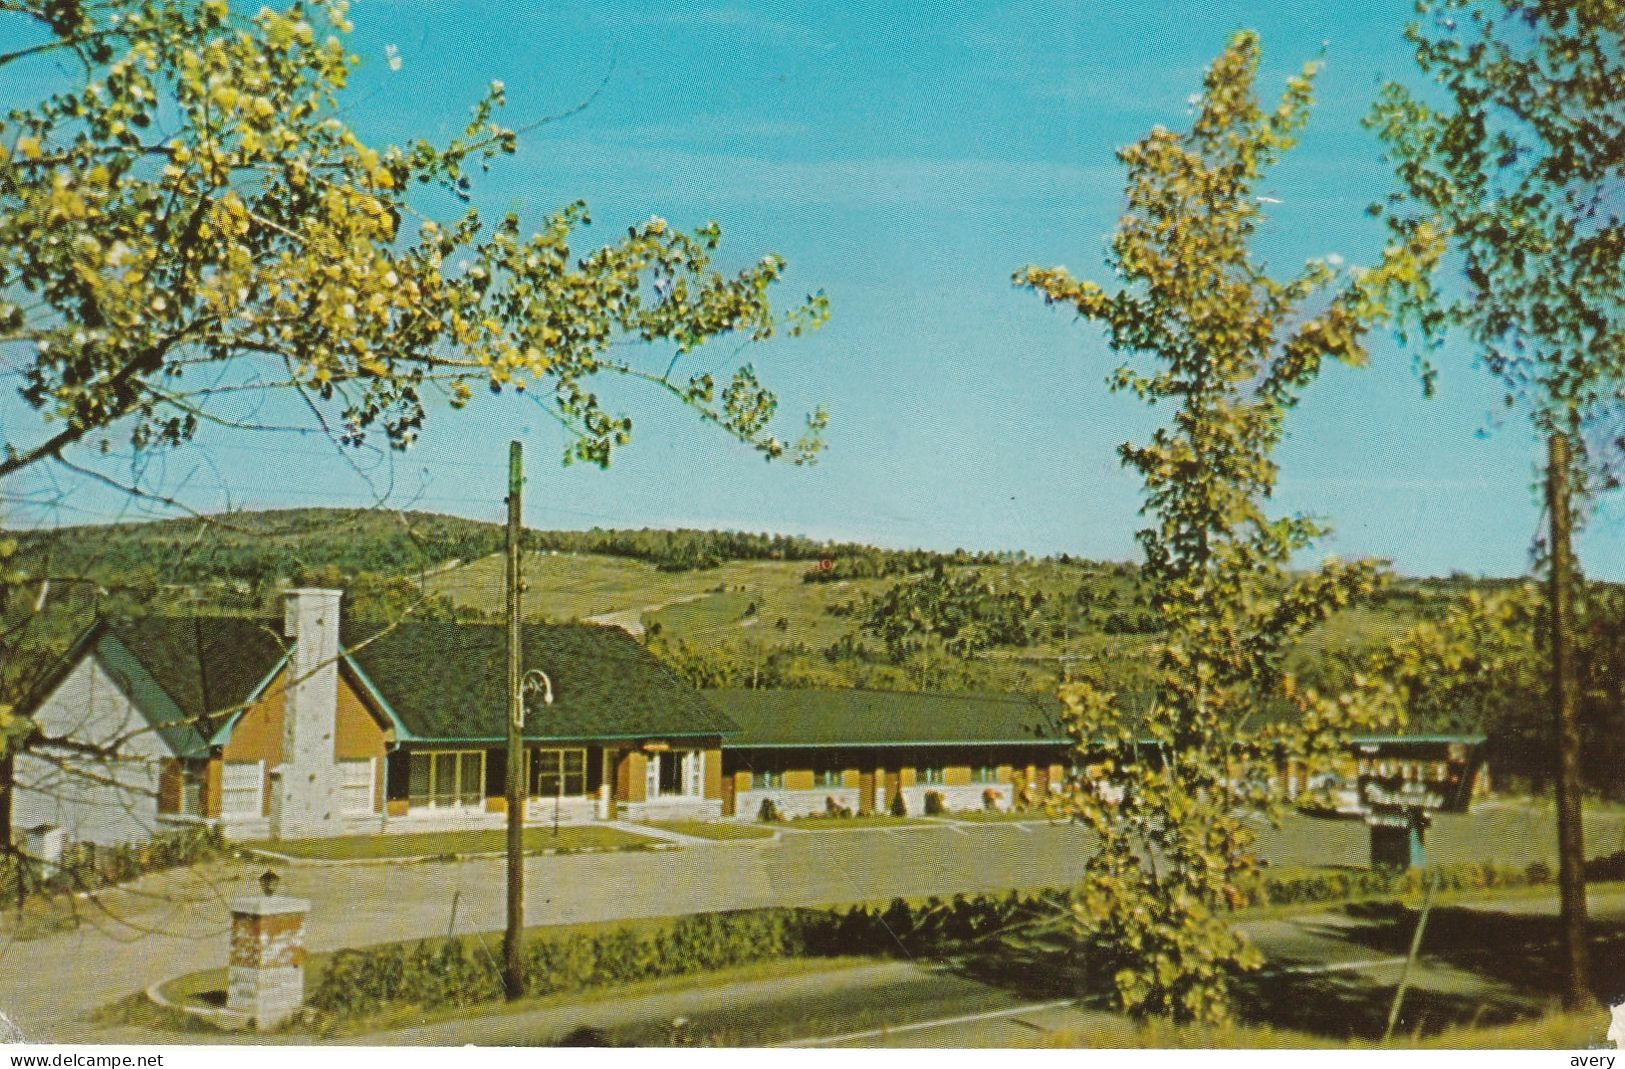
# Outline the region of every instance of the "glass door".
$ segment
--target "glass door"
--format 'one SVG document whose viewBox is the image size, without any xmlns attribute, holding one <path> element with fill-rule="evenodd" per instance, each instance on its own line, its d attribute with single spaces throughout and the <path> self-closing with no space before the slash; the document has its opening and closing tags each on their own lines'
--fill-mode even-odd
<svg viewBox="0 0 1625 1069">
<path fill-rule="evenodd" d="M 704 752 L 699 750 L 684 751 L 681 758 L 681 794 L 690 797 L 702 797 L 704 788 Z"/>
</svg>

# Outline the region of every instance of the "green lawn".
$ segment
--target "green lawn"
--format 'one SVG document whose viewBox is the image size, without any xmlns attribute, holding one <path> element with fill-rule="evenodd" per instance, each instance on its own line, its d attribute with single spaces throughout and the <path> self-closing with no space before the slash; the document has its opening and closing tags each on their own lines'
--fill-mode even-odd
<svg viewBox="0 0 1625 1069">
<path fill-rule="evenodd" d="M 506 849 L 506 832 L 502 830 L 482 830 L 314 839 L 247 842 L 239 845 L 297 858 L 316 860 L 353 860 L 500 853 Z M 525 852 L 538 852 L 546 850 L 623 849 L 650 846 L 654 840 L 615 829 L 592 825 L 564 825 L 556 833 L 549 827 L 531 827 L 524 829 Z"/>
<path fill-rule="evenodd" d="M 770 838 L 774 833 L 771 827 L 765 825 L 733 822 L 714 822 L 694 820 L 645 821 L 650 826 L 679 834 L 717 840 L 749 840 Z"/>
</svg>

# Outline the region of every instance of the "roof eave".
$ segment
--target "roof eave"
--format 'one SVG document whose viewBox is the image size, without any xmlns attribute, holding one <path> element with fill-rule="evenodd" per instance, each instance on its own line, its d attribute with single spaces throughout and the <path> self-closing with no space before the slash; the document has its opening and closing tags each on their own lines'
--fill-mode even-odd
<svg viewBox="0 0 1625 1069">
<path fill-rule="evenodd" d="M 396 743 L 423 741 L 408 728 L 397 713 L 353 657 L 346 653 L 341 658 L 344 665 L 348 667 L 371 699 L 390 721 L 396 732 Z"/>
<path fill-rule="evenodd" d="M 272 682 L 285 666 L 292 655 L 292 650 L 287 650 L 277 661 L 271 670 L 263 677 L 243 700 L 235 711 L 226 719 L 206 743 L 211 749 L 224 746 L 229 740 L 232 731 L 251 705 L 258 701 Z"/>
<path fill-rule="evenodd" d="M 1433 745 L 1444 744 L 1483 745 L 1489 740 L 1486 734 L 1461 735 L 1449 734 L 1425 734 L 1413 735 L 1391 734 L 1372 734 L 1350 736 L 1350 744 L 1420 743 Z"/>
<path fill-rule="evenodd" d="M 99 634 L 90 654 L 96 656 L 116 687 L 148 723 L 154 735 L 178 757 L 189 758 L 206 757 L 209 752 L 209 742 L 198 729 L 196 718 L 190 717 L 152 674 L 139 655 L 126 644 L 112 628 L 106 628 Z M 131 692 L 126 685 L 144 682 L 149 695 L 169 704 L 169 710 L 151 710 L 138 693 Z M 111 644 L 129 660 L 128 665 L 114 665 L 112 656 L 104 643 Z M 129 677 L 137 671 L 144 678 L 138 681 Z M 176 735 L 189 736 L 178 740 Z"/>
<path fill-rule="evenodd" d="M 1072 739 L 980 739 L 856 741 L 824 740 L 811 740 L 791 742 L 767 742 L 733 741 L 736 749 L 788 749 L 826 747 L 882 748 L 949 746 L 1065 746 L 1074 744 Z"/>
<path fill-rule="evenodd" d="M 46 674 L 21 703 L 16 711 L 20 716 L 31 717 L 51 694 L 56 690 L 84 657 L 93 653 L 101 634 L 107 627 L 107 621 L 99 616 L 84 629 L 52 669 Z"/>
<path fill-rule="evenodd" d="M 521 739 L 528 742 L 541 741 L 579 741 L 583 742 L 715 738 L 731 733 L 721 730 L 675 732 L 665 731 L 642 732 L 631 734 L 579 734 L 545 735 L 522 733 Z M 504 736 L 413 736 L 403 741 L 419 744 L 499 744 L 507 741 Z"/>
</svg>

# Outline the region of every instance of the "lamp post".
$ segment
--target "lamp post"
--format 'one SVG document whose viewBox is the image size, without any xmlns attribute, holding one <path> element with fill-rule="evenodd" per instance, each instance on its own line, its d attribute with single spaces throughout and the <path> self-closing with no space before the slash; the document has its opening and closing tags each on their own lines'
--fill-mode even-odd
<svg viewBox="0 0 1625 1069">
<path fill-rule="evenodd" d="M 551 681 L 547 674 L 539 669 L 533 669 L 526 672 L 521 685 L 520 727 L 523 728 L 523 712 L 526 705 L 540 692 L 544 705 L 549 706 L 553 703 L 553 689 Z M 556 798 L 553 832 L 556 838 L 558 833 L 561 798 Z M 562 754 L 558 779 L 558 791 L 562 794 Z"/>
</svg>

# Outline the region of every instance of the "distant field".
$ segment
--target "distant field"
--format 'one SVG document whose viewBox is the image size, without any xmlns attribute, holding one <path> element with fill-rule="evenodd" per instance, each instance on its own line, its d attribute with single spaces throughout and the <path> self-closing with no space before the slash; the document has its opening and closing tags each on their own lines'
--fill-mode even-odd
<svg viewBox="0 0 1625 1069">
<path fill-rule="evenodd" d="M 664 631 L 709 646 L 731 639 L 758 638 L 769 646 L 800 642 L 828 645 L 847 631 L 850 622 L 826 614 L 823 606 L 886 588 L 888 580 L 865 580 L 836 584 L 805 584 L 801 579 L 810 562 L 765 561 L 733 562 L 702 571 L 662 572 L 649 564 L 627 558 L 563 553 L 529 555 L 525 563 L 524 612 L 555 620 L 581 620 L 613 616 L 611 623 L 642 626 L 658 621 Z M 503 604 L 503 559 L 496 554 L 428 578 L 429 588 L 461 605 L 497 612 Z"/>
<path fill-rule="evenodd" d="M 648 563 L 624 557 L 560 552 L 526 555 L 524 613 L 555 621 L 588 620 L 621 626 L 639 636 L 653 623 L 664 633 L 706 648 L 745 641 L 770 649 L 799 643 L 818 651 L 838 641 L 856 626 L 854 618 L 832 616 L 825 607 L 878 594 L 898 578 L 808 584 L 801 581 L 810 561 L 737 561 L 701 571 L 665 572 Z M 1064 654 L 1077 670 L 1115 659 L 1143 657 L 1145 648 L 1156 641 L 1155 635 L 1110 635 L 1082 626 L 1064 640 L 1051 639 L 1030 647 L 989 650 L 983 658 L 1046 673 L 1056 671 Z M 1307 635 L 1295 659 L 1318 657 L 1327 650 L 1390 638 L 1413 620 L 1405 611 L 1360 608 L 1342 612 Z M 503 606 L 503 558 L 494 554 L 426 577 L 429 590 L 448 597 L 456 604 L 496 614 Z M 1029 562 L 1006 569 L 1034 587 L 1054 590 L 1079 581 L 1085 572 L 1046 562 Z"/>
</svg>

